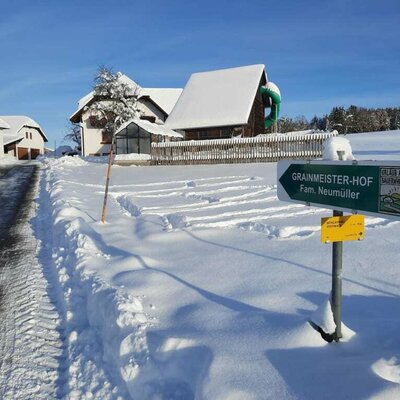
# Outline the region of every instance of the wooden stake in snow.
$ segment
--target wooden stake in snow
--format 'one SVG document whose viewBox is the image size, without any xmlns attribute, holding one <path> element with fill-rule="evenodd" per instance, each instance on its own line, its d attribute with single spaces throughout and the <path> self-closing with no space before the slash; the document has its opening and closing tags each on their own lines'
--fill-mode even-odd
<svg viewBox="0 0 400 400">
<path fill-rule="evenodd" d="M 109 183 L 111 174 L 111 170 L 113 154 L 114 140 L 114 136 L 113 136 L 111 144 L 108 162 L 107 174 L 106 179 L 106 183 L 104 197 L 102 213 L 101 220 L 102 223 L 105 223 L 106 213 L 107 199 L 108 195 Z"/>
</svg>

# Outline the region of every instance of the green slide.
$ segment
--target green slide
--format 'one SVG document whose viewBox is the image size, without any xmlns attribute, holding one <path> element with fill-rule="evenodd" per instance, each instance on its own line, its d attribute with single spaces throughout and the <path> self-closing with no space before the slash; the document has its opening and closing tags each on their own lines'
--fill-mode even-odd
<svg viewBox="0 0 400 400">
<path fill-rule="evenodd" d="M 271 98 L 271 111 L 269 115 L 265 118 L 264 123 L 265 128 L 269 128 L 275 122 L 276 122 L 279 117 L 281 100 L 281 96 L 279 88 L 273 82 L 268 82 L 265 86 L 261 86 L 260 90 L 262 95 Z"/>
</svg>

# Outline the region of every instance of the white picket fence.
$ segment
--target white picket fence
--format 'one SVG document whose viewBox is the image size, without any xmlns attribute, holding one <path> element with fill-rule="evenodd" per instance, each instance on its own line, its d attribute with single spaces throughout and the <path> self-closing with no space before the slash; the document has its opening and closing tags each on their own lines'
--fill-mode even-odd
<svg viewBox="0 0 400 400">
<path fill-rule="evenodd" d="M 157 143 L 152 143 L 151 150 L 151 163 L 154 165 L 179 165 L 202 164 L 241 163 L 266 162 L 275 162 L 282 159 L 308 159 L 317 158 L 322 156 L 322 143 L 327 139 L 331 137 L 337 136 L 337 131 L 326 133 L 317 133 L 302 135 L 290 135 L 286 136 L 282 135 L 276 136 L 270 135 L 248 138 L 189 141 Z"/>
</svg>

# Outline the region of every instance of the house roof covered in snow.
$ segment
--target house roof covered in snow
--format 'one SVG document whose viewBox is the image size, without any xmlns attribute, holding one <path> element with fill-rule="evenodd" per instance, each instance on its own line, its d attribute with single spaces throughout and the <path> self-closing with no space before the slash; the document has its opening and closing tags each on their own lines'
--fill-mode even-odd
<svg viewBox="0 0 400 400">
<path fill-rule="evenodd" d="M 121 125 L 119 129 L 116 131 L 115 135 L 122 133 L 130 124 L 135 124 L 149 133 L 164 136 L 180 138 L 183 138 L 183 135 L 168 128 L 163 125 L 159 125 L 146 120 L 143 120 L 135 118 L 128 121 Z"/>
<path fill-rule="evenodd" d="M 4 134 L 3 138 L 4 142 L 4 145 L 12 143 L 21 140 L 25 137 L 25 133 L 21 131 L 24 127 L 28 127 L 37 129 L 43 138 L 46 143 L 48 140 L 45 134 L 39 125 L 32 119 L 26 116 L 0 116 L 0 120 L 3 120 L 9 127 L 8 129 L 4 130 Z"/>
<path fill-rule="evenodd" d="M 174 108 L 165 123 L 171 129 L 189 129 L 224 126 L 242 125 L 247 123 L 261 79 L 266 76 L 265 71 L 265 66 L 260 64 L 192 74 Z"/>
<path fill-rule="evenodd" d="M 169 115 L 177 102 L 183 90 L 184 89 L 178 88 L 142 88 L 141 97 L 148 96 L 168 115 Z"/>
<path fill-rule="evenodd" d="M 0 119 L 0 129 L 9 129 L 10 127 L 4 120 Z"/>
<path fill-rule="evenodd" d="M 168 115 L 176 103 L 183 89 L 177 88 L 142 88 L 135 82 L 124 74 L 121 74 L 120 81 L 126 84 L 135 88 L 137 87 L 140 88 L 140 93 L 139 98 L 149 98 L 157 106 Z M 82 113 L 85 107 L 90 105 L 94 99 L 94 90 L 89 93 L 81 98 L 78 102 L 78 108 L 70 117 L 70 121 L 75 123 L 79 122 Z"/>
</svg>

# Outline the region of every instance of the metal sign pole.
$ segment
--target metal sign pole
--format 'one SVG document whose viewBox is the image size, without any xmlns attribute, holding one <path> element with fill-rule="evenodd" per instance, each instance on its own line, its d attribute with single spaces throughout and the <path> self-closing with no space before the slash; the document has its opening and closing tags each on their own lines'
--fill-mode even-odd
<svg viewBox="0 0 400 400">
<path fill-rule="evenodd" d="M 342 264 L 343 246 L 343 242 L 341 241 L 339 242 L 333 242 L 332 247 L 332 283 L 331 304 L 333 315 L 334 320 L 336 327 L 334 337 L 335 341 L 338 341 L 342 336 L 341 326 L 342 302 Z M 333 216 L 343 216 L 343 212 L 334 210 L 333 212 Z"/>
<path fill-rule="evenodd" d="M 342 266 L 343 246 L 343 242 L 339 241 L 332 244 L 332 285 L 331 304 L 333 315 L 334 320 L 336 327 L 334 336 L 334 340 L 337 341 L 342 337 L 341 325 L 342 303 Z M 343 216 L 343 212 L 335 210 L 333 210 L 333 216 L 338 217 Z M 337 151 L 338 156 L 339 160 L 343 161 L 344 151 Z"/>
</svg>

